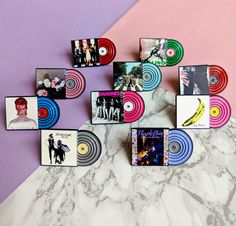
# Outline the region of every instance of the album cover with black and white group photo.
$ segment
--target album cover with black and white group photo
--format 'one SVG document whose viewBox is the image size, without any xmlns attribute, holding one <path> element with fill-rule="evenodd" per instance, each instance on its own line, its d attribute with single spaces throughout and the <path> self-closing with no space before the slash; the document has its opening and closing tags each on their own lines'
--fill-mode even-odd
<svg viewBox="0 0 236 226">
<path fill-rule="evenodd" d="M 165 66 L 166 64 L 166 57 L 167 43 L 166 39 L 160 38 L 155 39 L 153 38 L 141 38 L 140 41 L 140 60 L 145 63 L 148 62 L 152 63 L 158 66 Z"/>
<path fill-rule="evenodd" d="M 6 129 L 9 130 L 21 130 L 34 129 L 38 129 L 38 106 L 37 97 L 24 96 L 20 96 L 18 97 L 5 97 L 6 122 Z"/>
<path fill-rule="evenodd" d="M 107 124 L 118 123 L 122 123 L 124 119 L 123 98 L 123 92 L 117 91 L 94 91 L 96 92 L 91 92 L 91 96 L 92 116 L 91 123 L 94 124 Z"/>
<path fill-rule="evenodd" d="M 126 91 L 130 91 L 139 92 L 143 90 L 143 80 L 142 63 L 140 62 L 115 62 L 113 63 L 114 77 L 114 90 Z"/>
<path fill-rule="evenodd" d="M 63 130 L 51 129 L 49 130 L 41 130 L 41 165 L 60 166 L 77 166 L 77 137 L 78 131 L 76 130 Z"/>
<path fill-rule="evenodd" d="M 164 166 L 168 165 L 169 156 L 168 153 L 168 134 L 169 130 L 164 128 L 132 128 L 131 130 L 132 148 L 132 165 L 139 166 Z"/>
<path fill-rule="evenodd" d="M 183 95 L 205 95 L 209 94 L 209 72 L 208 65 L 197 65 L 193 66 L 180 66 L 179 69 L 179 80 L 180 94 Z"/>
<path fill-rule="evenodd" d="M 96 39 L 85 39 L 81 40 L 75 40 L 71 41 L 73 58 L 73 67 L 85 67 L 96 66 L 100 65 L 99 51 L 98 44 L 98 40 Z"/>
<path fill-rule="evenodd" d="M 49 97 L 53 99 L 65 99 L 66 97 L 66 69 L 60 68 L 62 69 L 51 69 L 37 68 L 36 71 L 36 89 L 37 96 L 45 97 Z"/>
</svg>

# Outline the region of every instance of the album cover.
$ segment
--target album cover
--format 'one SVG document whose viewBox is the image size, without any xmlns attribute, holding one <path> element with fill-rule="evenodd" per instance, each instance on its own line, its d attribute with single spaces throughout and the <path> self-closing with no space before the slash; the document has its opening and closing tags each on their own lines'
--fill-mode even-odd
<svg viewBox="0 0 236 226">
<path fill-rule="evenodd" d="M 6 97 L 5 100 L 6 121 L 6 126 L 7 130 L 17 130 L 34 129 L 38 129 L 38 112 L 37 97 Z"/>
<path fill-rule="evenodd" d="M 118 123 L 122 123 L 124 118 L 123 101 L 123 92 L 117 91 L 100 91 L 96 92 L 91 92 L 91 96 L 92 114 L 92 124 L 103 124 Z"/>
<path fill-rule="evenodd" d="M 76 130 L 58 130 L 54 129 L 56 130 L 41 130 L 41 165 L 60 166 L 77 166 L 77 135 L 78 131 Z"/>
<path fill-rule="evenodd" d="M 208 95 L 177 95 L 176 100 L 176 123 L 177 128 L 181 128 L 185 129 L 190 128 L 209 128 L 210 126 L 210 116 L 209 112 L 210 106 L 210 96 Z"/>
<path fill-rule="evenodd" d="M 179 67 L 179 76 L 180 90 L 180 94 L 183 95 L 192 95 L 190 94 L 196 95 L 200 95 L 209 94 L 209 72 L 208 65 L 198 65 L 194 66 L 183 66 Z"/>
<path fill-rule="evenodd" d="M 75 40 L 71 41 L 73 58 L 73 67 L 87 67 L 100 65 L 99 52 L 98 44 L 98 40 L 96 39 L 85 39 L 83 40 Z"/>
<path fill-rule="evenodd" d="M 167 40 L 165 39 L 157 38 L 159 39 L 147 38 L 141 38 L 140 41 L 140 60 L 143 62 L 149 62 L 154 64 L 158 66 L 165 66 L 166 64 L 166 54 L 167 44 Z"/>
<path fill-rule="evenodd" d="M 66 97 L 66 69 L 45 69 L 37 68 L 36 71 L 36 90 L 37 96 L 45 97 L 49 97 L 53 99 L 65 99 Z"/>
<path fill-rule="evenodd" d="M 143 90 L 143 82 L 142 63 L 140 62 L 115 62 L 113 63 L 114 77 L 114 90 L 127 91 L 133 91 L 138 92 Z"/>
<path fill-rule="evenodd" d="M 168 165 L 168 158 L 169 160 L 168 153 L 168 129 L 160 128 L 135 128 L 131 129 L 132 149 L 132 165 L 139 166 L 161 166 Z"/>
</svg>

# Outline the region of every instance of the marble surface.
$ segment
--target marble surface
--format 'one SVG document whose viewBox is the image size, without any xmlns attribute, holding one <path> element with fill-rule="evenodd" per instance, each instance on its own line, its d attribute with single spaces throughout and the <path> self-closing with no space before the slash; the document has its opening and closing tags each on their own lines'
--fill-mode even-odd
<svg viewBox="0 0 236 226">
<path fill-rule="evenodd" d="M 119 125 L 92 125 L 88 122 L 81 128 L 93 131 L 100 139 L 103 146 L 103 151 L 99 160 L 93 166 L 72 168 L 66 167 L 40 167 L 11 195 L 0 206 L 0 226 L 16 225 L 31 226 L 54 226 L 64 225 L 103 226 L 107 225 L 118 226 L 146 225 L 177 226 L 208 226 L 236 225 L 236 216 L 235 212 L 236 206 L 236 119 L 231 118 L 227 125 L 220 129 L 186 130 L 193 140 L 194 148 L 192 156 L 185 164 L 175 167 L 131 167 L 130 162 L 130 127 L 173 127 L 175 122 L 175 99 L 174 94 L 163 89 L 159 89 L 153 92 L 141 94 L 148 104 L 142 118 L 135 123 Z"/>
</svg>

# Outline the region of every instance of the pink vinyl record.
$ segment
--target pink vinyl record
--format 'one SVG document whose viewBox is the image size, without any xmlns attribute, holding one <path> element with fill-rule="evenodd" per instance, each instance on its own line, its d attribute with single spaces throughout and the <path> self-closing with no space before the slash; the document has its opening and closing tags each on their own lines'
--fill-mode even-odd
<svg viewBox="0 0 236 226">
<path fill-rule="evenodd" d="M 210 127 L 213 128 L 217 128 L 221 127 L 227 123 L 231 116 L 231 109 L 230 105 L 227 100 L 226 100 L 222 97 L 214 95 L 210 97 Z"/>
<path fill-rule="evenodd" d="M 131 91 L 127 91 L 125 92 L 124 93 L 124 122 L 129 122 L 127 123 L 133 122 L 137 120 L 143 115 L 145 108 L 145 106 L 143 98 L 137 93 Z"/>
<path fill-rule="evenodd" d="M 79 72 L 73 69 L 71 69 L 66 71 L 66 98 L 71 99 L 75 98 L 81 95 L 84 91 L 86 84 L 85 85 L 85 80 L 82 74 Z"/>
</svg>

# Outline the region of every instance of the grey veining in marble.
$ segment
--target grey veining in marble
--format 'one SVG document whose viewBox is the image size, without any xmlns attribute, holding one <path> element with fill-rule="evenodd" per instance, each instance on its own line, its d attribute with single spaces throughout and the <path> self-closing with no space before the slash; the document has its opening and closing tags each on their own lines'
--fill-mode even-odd
<svg viewBox="0 0 236 226">
<path fill-rule="evenodd" d="M 132 124 L 114 125 L 91 125 L 87 122 L 82 128 L 92 131 L 99 137 L 103 145 L 103 151 L 99 160 L 93 166 L 72 168 L 66 167 L 41 167 L 26 180 L 7 200 L 0 205 L 0 226 L 14 225 L 33 226 L 49 226 L 53 225 L 74 226 L 80 225 L 87 226 L 104 226 L 108 225 L 117 226 L 131 226 L 135 225 L 150 226 L 202 226 L 206 225 L 213 226 L 219 226 L 236 225 L 236 119 L 231 118 L 227 125 L 219 129 L 187 130 L 194 143 L 194 150 L 192 156 L 185 164 L 175 167 L 131 167 L 130 162 L 131 151 L 129 142 L 131 127 L 173 127 L 175 122 L 175 95 L 163 89 L 158 89 L 157 91 L 141 94 L 146 102 L 145 114 L 140 120 Z"/>
</svg>

